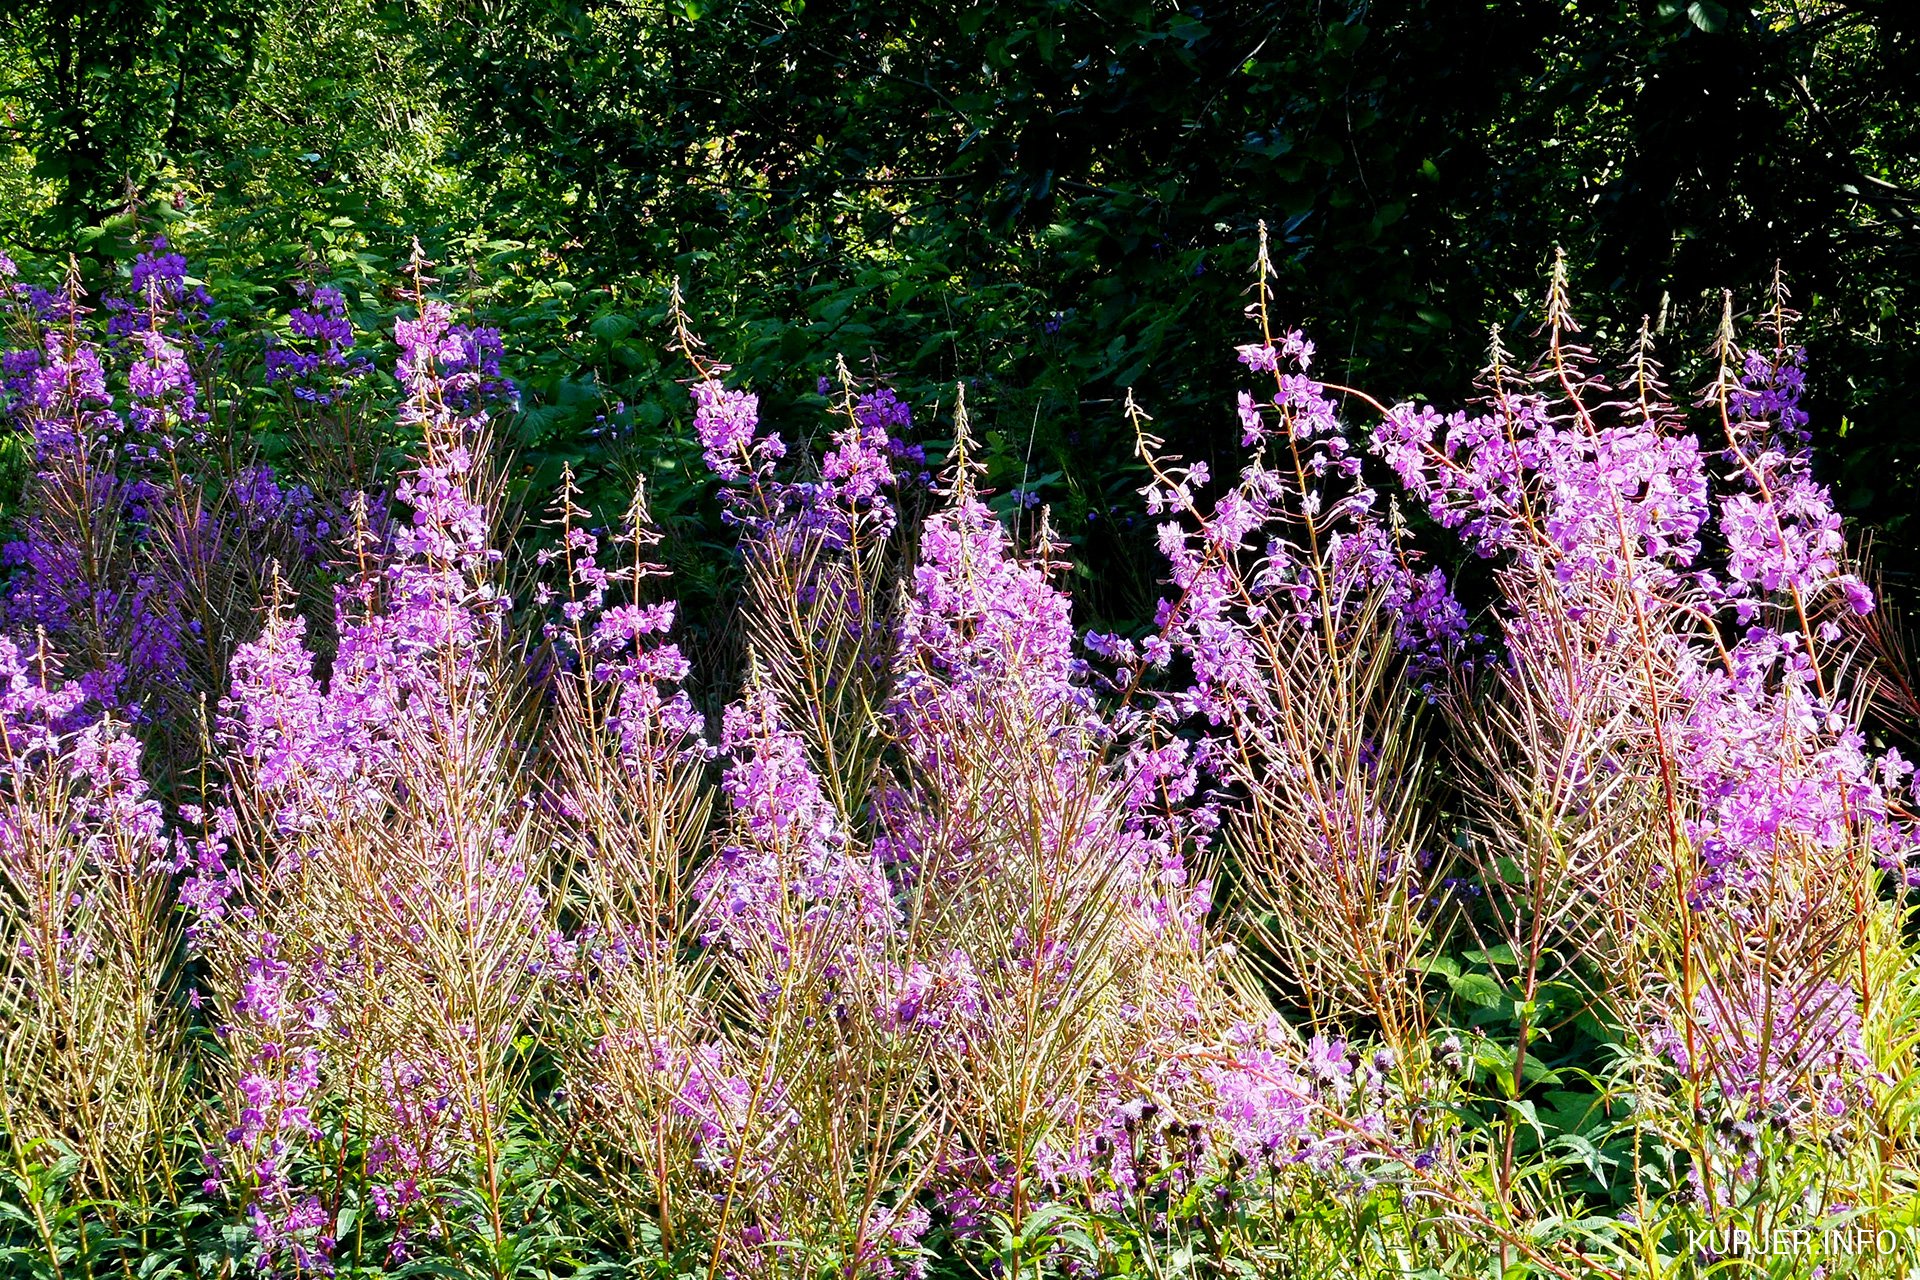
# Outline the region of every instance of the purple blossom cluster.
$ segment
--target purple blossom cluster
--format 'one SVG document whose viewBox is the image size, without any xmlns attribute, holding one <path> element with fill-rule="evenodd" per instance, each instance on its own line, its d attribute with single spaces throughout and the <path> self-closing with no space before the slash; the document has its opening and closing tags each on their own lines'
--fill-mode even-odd
<svg viewBox="0 0 1920 1280">
<path fill-rule="evenodd" d="M 803 633 L 778 652 L 757 651 L 747 692 L 724 710 L 716 752 L 725 821 L 692 883 L 685 935 L 738 999 L 725 1020 L 684 1012 L 662 1028 L 660 992 L 685 992 L 678 979 L 645 976 L 673 944 L 635 939 L 655 922 L 633 917 L 581 941 L 609 995 L 639 985 L 622 1029 L 598 1037 L 578 1070 L 582 1102 L 626 1132 L 681 1144 L 702 1173 L 676 1202 L 751 1253 L 785 1258 L 820 1187 L 813 1125 L 853 1123 L 821 1101 L 840 1086 L 787 1038 L 830 1024 L 848 1048 L 836 1058 L 862 1093 L 892 1088 L 900 1070 L 953 1098 L 975 1097 L 994 1142 L 960 1141 L 941 1148 L 935 1165 L 898 1174 L 948 1207 L 952 1230 L 988 1211 L 1013 1212 L 1036 1186 L 1050 1196 L 1108 1194 L 1094 1164 L 1142 1086 L 1176 1081 L 1185 1106 L 1209 1128 L 1230 1114 L 1285 1138 L 1289 1154 L 1315 1145 L 1324 1133 L 1320 1092 L 1255 1100 L 1262 1075 L 1287 1085 L 1276 1056 L 1232 1053 L 1232 1008 L 1212 972 L 1211 887 L 1186 869 L 1211 820 L 1186 817 L 1197 774 L 1185 742 L 1154 736 L 1160 721 L 1106 711 L 1046 548 L 1024 552 L 976 493 L 964 435 L 949 475 L 947 504 L 917 525 L 918 554 L 899 593 L 882 590 L 861 539 L 889 537 L 897 524 L 879 516 L 897 482 L 880 460 L 912 456 L 891 434 L 909 420 L 887 395 L 854 402 L 815 480 L 787 481 L 774 470 L 788 453 L 759 423 L 753 399 L 710 382 L 695 388 L 696 422 L 716 477 L 736 495 L 753 572 L 798 590 L 805 607 L 829 611 L 862 601 L 855 634 L 887 637 L 887 665 L 832 668 L 836 652 Z M 851 793 L 831 727 L 841 710 L 832 690 L 797 682 L 813 662 L 878 683 L 866 711 L 898 755 Z M 931 1223 L 924 1209 L 896 1200 L 857 1228 L 863 1274 L 918 1273 L 914 1252 Z M 1033 1070 L 1032 1044 L 1052 1039 L 1069 1065 L 1035 1081 L 1025 1121 L 987 1091 L 1008 1071 Z M 1035 1172 L 1008 1175 L 1005 1153 L 1024 1147 Z M 603 597 L 590 573 L 579 613 L 588 620 Z M 624 1107 L 610 1092 L 616 1078 L 645 1083 Z M 598 543 L 571 530 L 565 546 L 591 557 Z M 1210 1065 L 1166 1072 L 1182 1053 Z M 779 612 L 761 634 L 781 636 Z"/>
<path fill-rule="evenodd" d="M 1869 1084 L 1883 1081 L 1864 1045 L 1858 995 L 1850 984 L 1828 981 L 1801 987 L 1790 983 L 1702 991 L 1696 998 L 1696 1048 L 1690 1050 L 1683 1035 L 1671 1024 L 1657 1030 L 1653 1045 L 1683 1073 L 1695 1066 L 1692 1055 L 1702 1039 L 1714 1042 L 1703 1065 L 1724 1094 L 1746 1101 L 1751 1119 L 1787 1116 L 1801 1123 L 1817 1114 L 1836 1121 L 1862 1103 L 1870 1104 Z M 1744 1173 L 1749 1180 L 1757 1170 L 1749 1166 Z"/>
<path fill-rule="evenodd" d="M 1726 437 L 1709 445 L 1668 400 L 1645 342 L 1610 386 L 1551 306 L 1548 354 L 1523 373 L 1497 351 L 1479 404 L 1456 413 L 1382 404 L 1364 437 L 1346 424 L 1359 395 L 1315 378 L 1309 340 L 1269 329 L 1239 350 L 1244 463 L 1231 479 L 1164 455 L 1133 410 L 1168 587 L 1150 628 L 1083 635 L 1060 573 L 1067 551 L 1043 514 L 1025 540 L 988 505 L 962 406 L 937 479 L 898 393 L 842 375 L 817 453 L 761 423 L 759 399 L 695 360 L 692 429 L 741 542 L 739 662 L 700 670 L 681 645 L 642 490 L 621 520 L 599 521 L 567 475 L 529 566 L 502 529 L 495 422 L 516 403 L 497 332 L 460 324 L 418 261 L 394 335 L 407 465 L 382 492 L 323 492 L 214 457 L 205 366 L 220 337 L 179 256 L 156 246 L 98 327 L 80 290 L 8 292 L 32 339 L 5 358 L 4 409 L 40 457 L 0 636 L 0 1015 L 44 1080 L 61 1081 L 64 992 L 139 1005 L 149 1104 L 70 1115 L 101 1090 L 9 1087 L 9 1124 L 106 1135 L 82 1162 L 90 1193 L 147 1176 L 131 1153 L 201 1126 L 200 1197 L 230 1205 L 264 1273 L 328 1274 L 369 1230 L 393 1267 L 442 1251 L 510 1254 L 515 1143 L 552 1137 L 571 1196 L 711 1275 L 924 1276 L 932 1247 L 978 1251 L 1040 1213 L 1084 1210 L 1155 1235 L 1214 1196 L 1239 1205 L 1390 1189 L 1480 1222 L 1460 1189 L 1493 1186 L 1518 1221 L 1507 1169 L 1467 1182 L 1470 1055 L 1434 1021 L 1449 948 L 1505 970 L 1518 1034 L 1501 1115 L 1525 1111 L 1530 1023 L 1560 951 L 1643 1074 L 1630 1102 L 1679 1135 L 1695 1185 L 1731 1195 L 1761 1180 L 1769 1144 L 1865 1141 L 1889 1086 L 1881 974 L 1914 864 L 1913 768 L 1868 733 L 1849 672 L 1874 601 L 1808 453 L 1802 354 L 1777 331 L 1772 356 L 1721 350 L 1722 375 L 1702 401 Z M 344 411 L 370 373 L 337 290 L 309 288 L 266 368 L 300 403 Z M 211 694 L 183 767 L 133 734 Z M 197 1099 L 171 1074 L 189 1019 L 210 1030 Z M 1471 616 L 1439 562 L 1483 558 L 1490 599 Z M 1458 541 L 1454 557 L 1421 549 L 1403 505 Z M 174 1001 L 157 975 L 186 954 L 192 986 Z M 244 544 L 298 552 L 232 573 Z"/>
<path fill-rule="evenodd" d="M 181 854 L 144 776 L 141 744 L 83 682 L 67 680 L 45 645 L 0 638 L 0 904 L 0 1037 L 5 1037 L 5 1133 L 19 1151 L 71 1143 L 72 1177 L 86 1195 L 115 1195 L 143 1179 L 175 1119 L 168 1104 L 183 1086 L 184 1023 L 164 984 L 181 939 L 168 909 L 169 881 L 181 868 Z M 103 1018 L 113 1034 L 99 1037 Z"/>
<path fill-rule="evenodd" d="M 532 596 L 534 606 L 553 615 L 543 626 L 543 638 L 553 647 L 558 663 L 585 678 L 587 691 L 605 703 L 605 729 L 617 742 L 621 756 L 639 772 L 675 760 L 706 757 L 705 724 L 682 685 L 692 668 L 677 644 L 669 640 L 678 608 L 672 600 L 648 600 L 645 583 L 666 571 L 646 557 L 660 536 L 649 527 L 643 493 L 637 496 L 623 526 L 612 539 L 584 524 L 569 471 L 556 507 L 560 544 L 535 553 L 539 569 L 560 569 L 561 583 L 538 582 Z M 613 565 L 603 541 L 611 541 L 628 551 L 626 566 Z"/>
<path fill-rule="evenodd" d="M 1645 337 L 1614 390 L 1593 375 L 1584 351 L 1563 343 L 1571 322 L 1559 322 L 1549 354 L 1529 385 L 1496 373 L 1485 412 L 1472 416 L 1396 407 L 1373 434 L 1373 449 L 1440 523 L 1459 532 L 1473 551 L 1511 566 L 1501 578 L 1510 671 L 1554 670 L 1528 678 L 1596 708 L 1651 750 L 1613 751 L 1592 761 L 1580 785 L 1595 796 L 1635 769 L 1666 814 L 1663 840 L 1642 874 L 1682 913 L 1682 936 L 1707 939 L 1717 963 L 1684 952 L 1648 1034 L 1683 1074 L 1712 1083 L 1740 1123 L 1783 1104 L 1788 1091 L 1814 1087 L 1832 1119 L 1864 1095 L 1874 1071 L 1860 1044 L 1858 1009 L 1870 978 L 1834 939 L 1866 928 L 1861 912 L 1834 903 L 1836 888 L 1878 872 L 1909 888 L 1919 847 L 1908 767 L 1895 751 L 1877 755 L 1844 696 L 1847 626 L 1876 607 L 1848 553 L 1841 520 L 1826 489 L 1812 480 L 1801 350 L 1788 344 L 1779 307 L 1775 351 L 1739 353 L 1723 338 L 1720 377 L 1701 401 L 1721 422 L 1724 447 L 1710 448 L 1667 401 Z M 1534 638 L 1571 629 L 1600 652 L 1631 650 L 1625 681 L 1601 690 L 1560 645 L 1546 651 Z M 1785 991 L 1775 968 L 1789 955 L 1817 978 Z M 1656 920 L 1667 908 L 1642 898 L 1637 910 Z M 1540 602 L 1551 597 L 1558 619 L 1542 618 Z M 1550 597 L 1528 584 L 1551 581 Z"/>
<path fill-rule="evenodd" d="M 228 788 L 192 877 L 196 943 L 213 969 L 220 1033 L 231 1063 L 228 1107 L 244 1118 L 208 1156 L 214 1185 L 245 1203 L 264 1264 L 324 1271 L 333 1242 L 315 1206 L 337 1204 L 300 1164 L 319 1160 L 331 1138 L 314 1119 L 343 1109 L 364 1144 L 368 1208 L 391 1228 L 395 1262 L 416 1230 L 438 1231 L 446 1180 L 497 1143 L 504 1101 L 501 1060 L 534 1003 L 533 990 L 564 973 L 571 953 L 553 927 L 542 846 L 525 825 L 531 803 L 512 740 L 502 737 L 507 599 L 489 543 L 489 483 L 480 460 L 495 373 L 452 328 L 445 306 L 425 298 L 416 318 L 399 321 L 405 421 L 422 436 L 414 464 L 393 486 L 398 517 L 375 526 L 360 510 L 356 571 L 336 586 L 327 664 L 309 646 L 307 620 L 275 602 L 257 639 L 237 648 L 219 729 Z"/>
<path fill-rule="evenodd" d="M 882 937 L 896 925 L 891 889 L 877 860 L 854 849 L 811 766 L 804 741 L 782 724 L 774 697 L 763 688 L 726 709 L 720 748 L 726 763 L 720 783 L 733 814 L 737 841 L 724 845 L 692 889 L 702 908 L 703 941 L 753 955 L 762 1000 L 779 999 L 790 965 L 830 956 L 829 964 L 857 971 Z"/>
<path fill-rule="evenodd" d="M 265 378 L 269 384 L 282 384 L 296 399 L 323 408 L 338 404 L 373 371 L 371 359 L 355 352 L 356 335 L 348 315 L 345 295 L 335 287 L 302 282 L 298 287 L 302 305 L 291 308 L 288 319 L 289 339 L 270 341 L 265 357 Z"/>
<path fill-rule="evenodd" d="M 211 1196 L 233 1192 L 241 1196 L 262 1260 L 269 1266 L 283 1263 L 293 1270 L 330 1271 L 331 1234 L 318 1198 L 297 1186 L 295 1165 L 320 1138 L 316 1108 L 320 1100 L 332 993 L 302 984 L 302 975 L 282 954 L 282 939 L 262 929 L 247 939 L 245 960 L 223 1037 L 246 1057 L 237 1063 L 223 1144 L 201 1155 L 206 1175 L 202 1190 Z"/>
<path fill-rule="evenodd" d="M 779 432 L 762 428 L 757 395 L 723 386 L 724 366 L 705 370 L 692 389 L 695 408 L 693 424 L 708 469 L 728 486 L 722 493 L 728 521 L 781 550 L 796 540 L 818 540 L 832 550 L 884 543 L 897 521 L 896 488 L 904 482 L 924 487 L 931 482 L 923 446 L 910 442 L 911 410 L 884 384 L 858 393 L 849 380 L 837 403 L 839 420 L 821 457 L 804 459 L 812 472 L 789 476 L 781 466 L 789 451 Z"/>
<path fill-rule="evenodd" d="M 1194 664 L 1194 687 L 1178 693 L 1179 710 L 1217 723 L 1259 708 L 1266 677 L 1261 674 L 1259 631 L 1283 621 L 1333 637 L 1345 633 L 1364 610 L 1380 610 L 1390 620 L 1397 644 L 1432 669 L 1446 666 L 1467 639 L 1467 618 L 1438 566 L 1421 566 L 1421 553 L 1410 544 L 1395 510 L 1362 476 L 1363 455 L 1351 445 L 1331 394 L 1305 374 L 1313 345 L 1294 332 L 1279 343 L 1243 348 L 1242 363 L 1273 374 L 1276 390 L 1268 401 L 1241 394 L 1244 439 L 1257 453 L 1236 484 L 1204 507 L 1198 495 L 1212 477 L 1202 463 L 1187 468 L 1155 462 L 1153 482 L 1145 490 L 1149 513 L 1178 517 L 1161 523 L 1158 539 L 1179 598 L 1163 602 L 1157 622 L 1166 638 L 1144 656 L 1162 665 L 1178 651 Z M 1271 464 L 1264 455 L 1273 441 L 1283 456 Z"/>
<path fill-rule="evenodd" d="M 202 287 L 190 283 L 184 258 L 158 241 L 134 260 L 122 294 L 108 292 L 96 313 L 73 272 L 57 292 L 18 283 L 5 271 L 5 312 L 12 341 L 5 355 L 0 417 L 32 442 L 36 473 L 16 535 L 0 553 L 9 574 L 3 616 L 14 631 L 44 630 L 76 675 L 151 736 L 184 729 L 200 699 L 221 692 L 235 611 L 249 610 L 269 564 L 279 560 L 291 574 L 321 554 L 332 530 L 307 487 L 282 484 L 267 466 L 228 467 L 232 455 L 216 437 L 208 386 L 219 375 L 225 325 Z"/>
<path fill-rule="evenodd" d="M 1340 424 L 1332 393 L 1306 378 L 1310 347 L 1297 335 L 1241 348 L 1241 364 L 1275 378 L 1273 397 L 1241 394 L 1241 420 L 1252 456 L 1238 483 L 1207 505 L 1208 469 L 1161 459 L 1142 430 L 1150 510 L 1172 516 L 1159 537 L 1174 589 L 1150 638 L 1090 637 L 1094 652 L 1129 669 L 1190 671 L 1154 708 L 1169 724 L 1201 726 L 1195 759 L 1225 800 L 1229 842 L 1252 824 L 1261 843 L 1237 845 L 1258 869 L 1256 906 L 1280 918 L 1272 939 L 1293 982 L 1381 1017 L 1389 1046 L 1406 1055 L 1418 1002 L 1391 965 L 1448 911 L 1479 912 L 1483 927 L 1521 927 L 1519 911 L 1620 911 L 1632 948 L 1658 937 L 1689 940 L 1640 979 L 1624 976 L 1600 997 L 1646 1028 L 1647 1043 L 1745 1125 L 1813 1089 L 1823 1124 L 1854 1120 L 1879 1078 L 1860 1032 L 1872 978 L 1839 938 L 1862 938 L 1872 911 L 1841 887 L 1879 874 L 1906 888 L 1919 845 L 1909 767 L 1897 752 L 1876 753 L 1846 697 L 1849 621 L 1874 609 L 1827 491 L 1811 478 L 1801 352 L 1777 334 L 1776 354 L 1732 354 L 1702 404 L 1725 424 L 1721 446 L 1706 445 L 1669 401 L 1644 335 L 1615 387 L 1600 380 L 1561 310 L 1539 366 L 1517 373 L 1497 346 L 1482 407 L 1449 415 L 1409 405 L 1382 407 L 1365 449 L 1391 472 L 1397 494 L 1381 498 Z M 1630 793 L 1667 815 L 1641 844 L 1619 835 L 1618 865 L 1594 864 L 1584 890 L 1596 904 L 1532 905 L 1505 886 L 1496 906 L 1451 906 L 1404 816 L 1417 801 L 1385 744 L 1396 732 L 1365 682 L 1333 673 L 1368 661 L 1367 627 L 1384 625 L 1422 689 L 1468 737 L 1490 734 L 1485 698 L 1547 701 L 1512 722 L 1553 725 L 1556 748 L 1532 729 L 1495 768 L 1544 750 L 1538 776 L 1568 797 L 1526 803 L 1565 803 L 1570 823 L 1594 821 Z M 1411 501 L 1493 566 L 1495 647 L 1485 652 L 1439 571 L 1419 568 L 1396 502 Z M 1494 812 L 1489 843 L 1526 847 L 1528 829 Z M 1779 987 L 1785 957 L 1807 978 Z M 1312 926 L 1320 909 L 1342 922 L 1332 931 Z M 1750 1180 L 1757 1146 L 1733 1163 Z"/>
</svg>

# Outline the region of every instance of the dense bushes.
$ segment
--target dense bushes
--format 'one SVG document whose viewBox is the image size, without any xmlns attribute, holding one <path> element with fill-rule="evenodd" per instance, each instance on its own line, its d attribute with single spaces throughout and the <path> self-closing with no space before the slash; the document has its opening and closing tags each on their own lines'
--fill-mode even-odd
<svg viewBox="0 0 1920 1280">
<path fill-rule="evenodd" d="M 1603 377 L 1556 275 L 1534 364 L 1495 351 L 1470 408 L 1447 414 L 1318 382 L 1313 343 L 1272 326 L 1264 251 L 1237 409 L 1245 460 L 1232 476 L 1168 455 L 1142 407 L 1126 405 L 1168 583 L 1151 626 L 1081 635 L 1059 578 L 1065 543 L 1043 506 L 987 507 L 962 391 L 935 453 L 896 389 L 836 370 L 817 426 L 775 427 L 673 309 L 673 348 L 691 392 L 690 437 L 738 550 L 721 590 L 732 612 L 688 657 L 644 488 L 617 522 L 592 516 L 572 480 L 514 484 L 499 444 L 518 403 L 497 332 L 463 323 L 418 254 L 397 284 L 391 365 L 333 288 L 302 284 L 285 320 L 219 304 L 158 244 L 104 297 L 66 281 L 12 282 L 4 412 L 34 452 L 7 594 L 0 788 L 7 1266 L 23 1274 L 437 1271 L 481 1275 L 1309 1274 L 1691 1275 L 1800 1231 L 1786 1274 L 1893 1275 L 1916 1260 L 1912 767 L 1874 736 L 1913 712 L 1893 628 L 1808 462 L 1802 359 L 1783 292 L 1749 334 L 1725 324 L 1691 415 L 1669 395 L 1647 334 Z M 269 467 L 249 415 L 285 424 Z"/>
<path fill-rule="evenodd" d="M 878 358 L 903 394 L 931 405 L 964 377 L 995 490 L 1034 489 L 1073 535 L 1078 598 L 1109 621 L 1151 609 L 1156 567 L 1130 494 L 1144 480 L 1113 410 L 1131 387 L 1157 409 L 1172 447 L 1222 469 L 1234 456 L 1231 378 L 1214 361 L 1261 215 L 1274 218 L 1277 296 L 1355 381 L 1439 397 L 1471 378 L 1487 323 L 1519 346 L 1553 245 L 1563 245 L 1597 339 L 1624 347 L 1646 315 L 1676 354 L 1706 347 L 1727 285 L 1758 298 L 1778 263 L 1802 293 L 1817 450 L 1849 513 L 1911 550 L 1914 311 L 1919 44 L 1901 6 L 1863 1 L 1505 5 L 1463 0 L 1339 3 L 1010 0 L 949 10 L 913 2 L 510 0 L 444 5 L 355 0 L 249 5 L 25 0 L 0 15 L 0 235 L 92 266 L 122 250 L 125 215 L 170 228 L 222 299 L 303 275 L 371 287 L 402 267 L 411 237 L 480 280 L 471 304 L 517 341 L 526 407 L 512 444 L 552 484 L 566 461 L 595 505 L 616 508 L 627 481 L 604 457 L 595 419 L 621 405 L 676 530 L 699 504 L 658 461 L 678 438 L 653 323 L 678 277 L 716 348 L 783 413 L 837 350 L 859 371 Z M 348 289 L 364 328 L 385 309 Z M 1889 555 L 1895 593 L 1904 590 L 1904 555 Z"/>
</svg>

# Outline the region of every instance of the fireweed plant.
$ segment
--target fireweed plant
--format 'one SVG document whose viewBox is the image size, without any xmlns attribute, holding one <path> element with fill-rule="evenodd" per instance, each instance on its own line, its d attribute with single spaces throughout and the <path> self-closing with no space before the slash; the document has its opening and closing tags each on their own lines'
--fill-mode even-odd
<svg viewBox="0 0 1920 1280">
<path fill-rule="evenodd" d="M 1810 465 L 1793 316 L 1779 290 L 1744 346 L 1728 310 L 1701 393 L 1676 403 L 1644 332 L 1611 376 L 1582 345 L 1557 271 L 1533 365 L 1495 348 L 1473 404 L 1449 414 L 1316 381 L 1312 343 L 1272 327 L 1263 251 L 1238 409 L 1247 458 L 1233 478 L 1166 455 L 1130 403 L 1168 587 L 1157 616 L 1132 634 L 1079 634 L 1046 513 L 1016 531 L 985 505 L 962 394 L 944 462 L 929 463 L 907 403 L 836 366 L 818 449 L 790 443 L 673 314 L 697 441 L 738 544 L 739 671 L 698 673 L 684 653 L 644 494 L 601 524 L 566 477 L 542 517 L 513 528 L 495 433 L 516 402 L 496 334 L 460 325 L 420 259 L 401 283 L 390 398 L 338 291 L 310 283 L 250 367 L 178 257 L 155 245 L 113 299 L 7 281 L 11 339 L 0 410 L 37 459 L 13 544 L 0 649 L 0 1124 L 9 1152 L 0 1258 L 18 1275 L 641 1274 L 678 1277 L 1002 1275 L 1893 1276 L 1914 1262 L 1914 770 L 1871 738 L 1876 693 L 1905 680 L 1889 625 Z M 298 446 L 284 476 L 248 455 L 242 406 L 277 397 Z M 1463 608 L 1441 564 L 1465 564 L 1485 603 Z"/>
</svg>

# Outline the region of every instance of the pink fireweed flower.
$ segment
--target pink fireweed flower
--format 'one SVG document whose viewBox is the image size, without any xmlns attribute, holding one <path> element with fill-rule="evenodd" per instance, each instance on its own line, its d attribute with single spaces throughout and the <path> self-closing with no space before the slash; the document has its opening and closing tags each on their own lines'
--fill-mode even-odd
<svg viewBox="0 0 1920 1280">
<path fill-rule="evenodd" d="M 812 769 L 804 742 L 782 724 L 771 692 L 759 688 L 726 711 L 720 749 L 728 762 L 721 781 L 734 817 L 735 839 L 724 847 L 694 887 L 708 940 L 752 958 L 773 983 L 789 965 L 822 963 L 821 948 L 855 970 L 897 924 L 887 877 L 872 854 L 857 850 Z"/>
<path fill-rule="evenodd" d="M 709 377 L 694 384 L 692 392 L 695 403 L 694 427 L 708 469 L 721 479 L 730 482 L 744 481 L 786 455 L 785 444 L 776 433 L 760 434 L 758 397 L 748 392 L 727 389 L 718 379 Z"/>
</svg>

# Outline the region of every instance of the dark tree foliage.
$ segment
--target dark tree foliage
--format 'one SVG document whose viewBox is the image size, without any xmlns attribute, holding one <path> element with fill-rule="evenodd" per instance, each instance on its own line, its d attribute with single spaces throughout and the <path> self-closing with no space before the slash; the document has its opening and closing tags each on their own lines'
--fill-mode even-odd
<svg viewBox="0 0 1920 1280">
<path fill-rule="evenodd" d="M 1727 288 L 1756 308 L 1779 270 L 1807 315 L 1817 439 L 1845 501 L 1900 546 L 1916 493 L 1913 309 L 1920 238 L 1920 38 L 1904 5 L 1868 0 L 1598 0 L 1522 5 L 1481 0 L 927 3 L 921 0 L 475 0 L 385 8 L 376 0 L 331 0 L 269 22 L 227 0 L 30 3 L 7 14 L 19 134 L 62 191 L 56 226 L 122 198 L 188 187 L 230 221 L 268 229 L 247 263 L 293 262 L 318 235 L 337 264 L 409 243 L 470 244 L 480 276 L 562 281 L 555 292 L 495 294 L 522 351 L 543 347 L 520 445 L 533 465 L 593 471 L 602 404 L 634 405 L 637 453 L 669 454 L 684 424 L 653 320 L 677 276 L 720 354 L 776 401 L 812 386 L 821 350 L 876 363 L 925 404 L 970 378 L 998 484 L 1052 504 L 1097 573 L 1096 609 L 1133 612 L 1154 584 L 1131 569 L 1142 530 L 1113 529 L 1139 481 L 1119 403 L 1130 387 L 1175 448 L 1198 457 L 1232 451 L 1228 356 L 1259 220 L 1273 229 L 1282 315 L 1314 335 L 1329 376 L 1455 402 L 1469 387 L 1491 326 L 1513 330 L 1537 300 L 1555 247 L 1565 250 L 1595 345 L 1621 342 L 1648 316 L 1677 364 L 1708 344 Z M 279 76 L 222 131 L 201 128 L 251 70 Z"/>
<path fill-rule="evenodd" d="M 0 71 L 0 100 L 8 103 L 7 127 L 36 159 L 35 175 L 56 181 L 60 195 L 50 220 L 55 229 L 71 230 L 106 213 L 144 187 L 165 156 L 194 150 L 240 94 L 254 59 L 263 8 L 246 0 L 12 0 L 0 9 L 0 48 L 7 55 Z"/>
<path fill-rule="evenodd" d="M 460 161 L 490 182 L 517 219 L 575 238 L 586 255 L 620 270 L 684 268 L 762 284 L 758 304 L 778 314 L 817 315 L 824 285 L 843 322 L 887 316 L 877 346 L 927 374 L 994 373 L 1013 386 L 1059 385 L 1092 408 L 1133 385 L 1188 448 L 1223 444 L 1231 426 L 1200 407 L 1220 403 L 1220 355 L 1256 220 L 1269 219 L 1286 251 L 1281 297 L 1335 365 L 1373 382 L 1451 395 L 1466 383 L 1483 328 L 1518 317 L 1555 245 L 1565 246 L 1586 296 L 1614 299 L 1619 313 L 1591 317 L 1602 340 L 1651 318 L 1684 349 L 1712 328 L 1724 287 L 1757 300 L 1778 266 L 1811 316 L 1820 422 L 1862 513 L 1895 523 L 1911 500 L 1912 402 L 1894 391 L 1914 376 L 1914 343 L 1902 322 L 1920 239 L 1913 109 L 1920 94 L 1920 42 L 1901 6 L 1579 3 L 1556 6 L 1397 0 L 1355 5 L 1010 2 L 968 7 L 881 0 L 822 5 L 743 0 L 668 5 L 496 0 L 442 25 L 436 49 L 443 91 L 466 127 Z M 1015 286 L 1024 305 L 996 311 L 1011 331 L 951 330 L 955 300 Z M 877 286 L 856 269 L 879 253 L 899 264 Z"/>
</svg>

